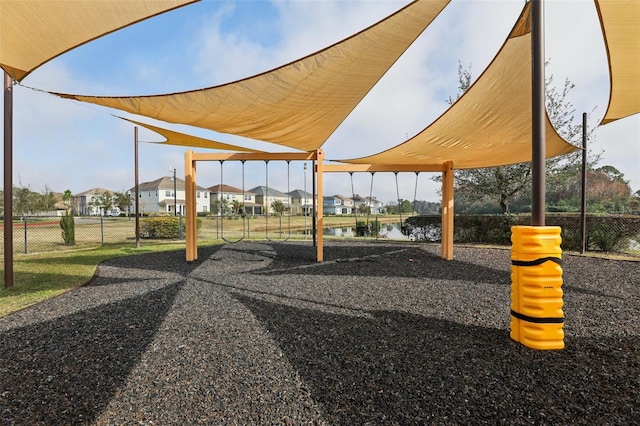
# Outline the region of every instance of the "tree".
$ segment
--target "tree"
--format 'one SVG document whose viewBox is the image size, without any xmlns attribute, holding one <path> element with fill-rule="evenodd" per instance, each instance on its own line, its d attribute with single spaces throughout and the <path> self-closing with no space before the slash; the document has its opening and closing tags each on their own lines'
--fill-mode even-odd
<svg viewBox="0 0 640 426">
<path fill-rule="evenodd" d="M 499 205 L 502 213 L 509 213 L 512 202 L 530 192 L 531 186 L 531 162 L 512 165 L 481 169 L 455 170 L 454 187 L 456 195 L 466 198 L 469 204 L 494 198 Z M 553 84 L 553 74 L 545 80 L 546 98 L 546 107 L 549 118 L 560 135 L 566 140 L 575 145 L 580 145 L 582 133 L 582 124 L 575 121 L 575 109 L 567 98 L 574 85 L 567 78 L 561 91 L 557 90 Z M 581 155 L 579 151 L 569 155 L 547 160 L 546 165 L 547 177 L 547 188 L 552 188 L 557 185 L 563 185 L 569 175 L 574 175 L 580 171 Z M 458 70 L 459 90 L 456 100 L 469 89 L 471 82 L 471 65 L 465 70 L 459 61 Z M 592 166 L 599 161 L 600 154 L 590 156 L 588 163 Z M 587 139 L 593 139 L 594 126 L 587 130 Z M 450 96 L 448 103 L 456 102 Z M 434 179 L 441 182 L 441 176 Z"/>
<path fill-rule="evenodd" d="M 20 182 L 20 186 L 13 186 L 13 214 L 16 215 L 21 216 L 34 211 L 35 202 L 34 198 L 35 198 L 29 186 L 23 186 Z"/>
<path fill-rule="evenodd" d="M 231 203 L 231 207 L 234 213 L 239 214 L 243 207 L 243 204 L 238 200 L 233 200 Z"/>
<path fill-rule="evenodd" d="M 67 189 L 68 190 L 65 190 L 62 196 L 63 201 L 66 207 L 67 211 L 69 211 L 71 207 L 72 199 L 73 201 L 73 196 L 71 191 Z"/>
<path fill-rule="evenodd" d="M 127 194 L 129 193 L 122 191 L 124 192 L 118 192 L 114 193 L 113 197 L 113 201 L 114 205 L 118 207 L 119 209 L 123 210 L 126 205 L 126 209 L 127 217 L 130 213 L 130 194 Z"/>
<path fill-rule="evenodd" d="M 101 208 L 102 206 L 103 212 L 101 213 L 105 214 L 108 211 L 114 207 L 114 195 L 109 191 L 105 191 L 98 197 L 98 201 Z"/>
<path fill-rule="evenodd" d="M 371 207 L 368 205 L 363 203 L 358 206 L 358 213 L 365 215 L 369 215 L 371 211 Z"/>
<path fill-rule="evenodd" d="M 54 210 L 58 199 L 55 193 L 51 191 L 51 189 L 46 184 L 43 192 L 36 197 L 36 203 L 34 207 L 34 211 L 47 212 Z"/>
<path fill-rule="evenodd" d="M 280 200 L 276 200 L 271 203 L 271 208 L 276 214 L 283 215 L 284 211 L 285 211 L 285 207 L 284 203 Z"/>
</svg>

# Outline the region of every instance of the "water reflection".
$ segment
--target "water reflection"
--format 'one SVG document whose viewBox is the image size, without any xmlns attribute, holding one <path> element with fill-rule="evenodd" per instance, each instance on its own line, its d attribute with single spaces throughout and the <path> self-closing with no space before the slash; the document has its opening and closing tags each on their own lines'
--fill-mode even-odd
<svg viewBox="0 0 640 426">
<path fill-rule="evenodd" d="M 382 238 L 404 240 L 413 240 L 414 238 L 412 234 L 408 235 L 403 234 L 399 223 L 383 223 L 381 227 L 378 238 Z M 323 230 L 323 236 L 348 237 L 356 237 L 356 231 L 355 227 L 348 227 L 325 227 Z M 371 235 L 372 239 L 375 236 Z"/>
</svg>

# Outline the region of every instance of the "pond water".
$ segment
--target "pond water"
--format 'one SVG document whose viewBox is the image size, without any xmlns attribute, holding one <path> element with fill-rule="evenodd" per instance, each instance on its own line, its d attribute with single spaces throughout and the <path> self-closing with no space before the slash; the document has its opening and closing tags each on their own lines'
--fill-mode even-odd
<svg viewBox="0 0 640 426">
<path fill-rule="evenodd" d="M 413 236 L 407 236 L 402 233 L 399 223 L 385 223 L 381 225 L 381 229 L 379 234 L 379 238 L 395 239 L 400 240 L 413 240 Z M 355 227 L 351 226 L 352 227 L 325 227 L 323 230 L 323 235 L 335 237 L 354 237 L 356 233 Z M 310 228 L 306 233 L 311 234 Z M 300 234 L 304 234 L 303 230 Z"/>
</svg>

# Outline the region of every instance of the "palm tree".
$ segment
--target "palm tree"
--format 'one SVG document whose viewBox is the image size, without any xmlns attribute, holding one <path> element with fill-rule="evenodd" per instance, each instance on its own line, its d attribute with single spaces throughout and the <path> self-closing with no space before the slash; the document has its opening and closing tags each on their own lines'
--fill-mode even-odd
<svg viewBox="0 0 640 426">
<path fill-rule="evenodd" d="M 271 207 L 275 213 L 281 215 L 284 213 L 285 209 L 285 205 L 280 200 L 276 200 L 271 203 Z"/>
</svg>

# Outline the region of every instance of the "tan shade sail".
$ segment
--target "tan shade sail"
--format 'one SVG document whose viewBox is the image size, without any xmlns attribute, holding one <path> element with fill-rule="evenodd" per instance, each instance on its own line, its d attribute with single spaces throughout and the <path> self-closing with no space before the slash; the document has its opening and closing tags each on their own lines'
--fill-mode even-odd
<svg viewBox="0 0 640 426">
<path fill-rule="evenodd" d="M 607 111 L 601 123 L 605 124 L 640 112 L 640 0 L 595 0 L 599 16 L 608 56 L 610 76 L 610 97 Z"/>
<path fill-rule="evenodd" d="M 147 18 L 199 0 L 93 0 L 89 1 L 55 0 L 0 0 L 0 66 L 15 80 L 20 81 L 36 68 L 61 54 L 96 38 Z"/>
<path fill-rule="evenodd" d="M 532 92 L 531 43 L 528 2 L 511 33 L 493 61 L 473 85 L 442 115 L 424 130 L 407 141 L 383 152 L 365 157 L 340 161 L 349 163 L 406 165 L 423 164 L 442 164 L 447 161 L 453 161 L 455 169 L 464 169 L 490 167 L 530 161 L 532 154 Z M 562 139 L 546 117 L 546 154 L 547 158 L 572 152 L 577 149 Z"/>
<path fill-rule="evenodd" d="M 122 117 L 117 117 L 148 129 L 162 135 L 167 140 L 160 142 L 154 142 L 160 144 L 192 147 L 245 152 L 263 152 L 261 151 L 206 139 L 167 129 L 136 121 Z"/>
<path fill-rule="evenodd" d="M 449 0 L 418 0 L 363 31 L 319 52 L 271 71 L 229 84 L 187 92 L 152 96 L 118 97 L 105 97 L 57 94 L 61 96 L 117 109 L 167 122 L 187 124 L 212 130 L 274 143 L 305 151 L 315 150 L 321 146 L 383 75 L 449 2 Z"/>
</svg>

